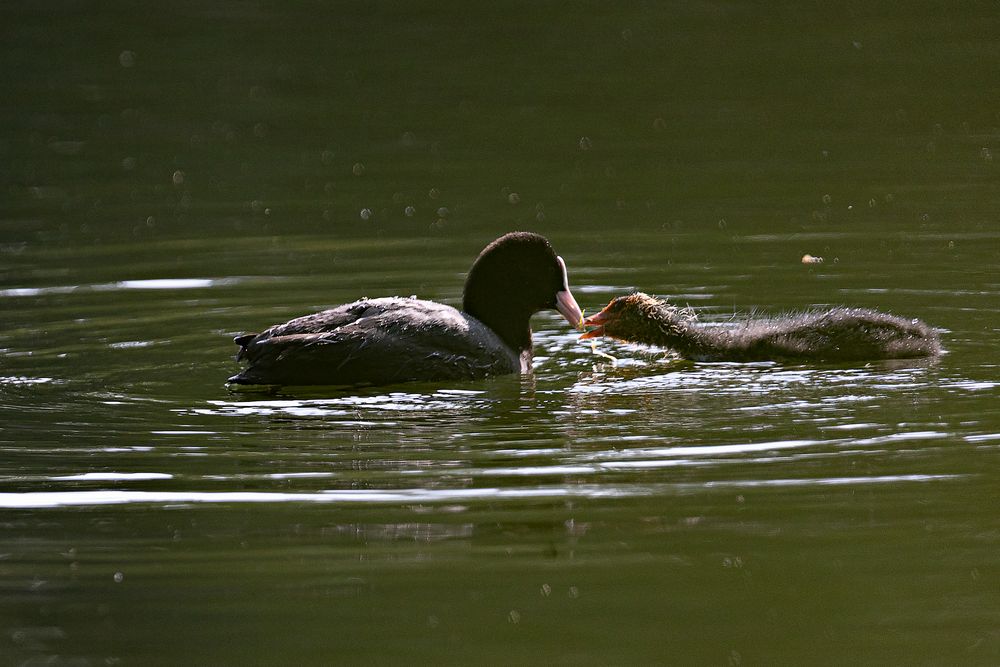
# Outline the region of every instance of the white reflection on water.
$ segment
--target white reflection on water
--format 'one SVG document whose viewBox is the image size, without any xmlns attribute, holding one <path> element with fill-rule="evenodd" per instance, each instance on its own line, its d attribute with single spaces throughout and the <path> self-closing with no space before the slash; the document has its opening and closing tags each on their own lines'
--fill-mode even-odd
<svg viewBox="0 0 1000 667">
<path fill-rule="evenodd" d="M 102 283 L 86 285 L 74 285 L 31 288 L 12 288 L 0 290 L 0 297 L 28 297 L 67 294 L 80 291 L 154 290 L 168 290 L 201 289 L 222 286 L 229 286 L 239 283 L 243 279 L 236 277 L 224 278 L 175 278 L 119 281 L 111 283 Z"/>
<path fill-rule="evenodd" d="M 165 473 L 144 472 L 132 473 L 100 472 L 92 472 L 87 473 L 57 476 L 52 476 L 47 479 L 57 481 L 136 481 L 155 480 L 172 479 L 174 475 Z"/>
<path fill-rule="evenodd" d="M 687 493 L 720 488 L 812 486 L 889 484 L 954 480 L 969 477 L 965 475 L 886 475 L 874 476 L 757 480 L 741 480 L 708 482 L 701 484 L 663 484 L 587 485 L 505 488 L 370 490 L 334 490 L 308 493 L 270 492 L 231 492 L 107 490 L 54 492 L 0 493 L 0 508 L 42 508 L 140 503 L 153 504 L 206 504 L 279 503 L 343 503 L 347 504 L 370 503 L 429 503 L 463 501 L 580 498 L 620 498 Z"/>
<path fill-rule="evenodd" d="M 356 415 L 359 410 L 378 412 L 414 412 L 467 410 L 472 407 L 484 405 L 490 402 L 483 398 L 485 391 L 442 389 L 430 394 L 399 392 L 366 396 L 354 395 L 332 398 L 227 401 L 219 400 L 207 401 L 211 408 L 195 408 L 186 412 L 201 415 L 245 416 L 249 415 L 264 416 L 283 415 L 299 417 L 335 417 Z M 350 422 L 338 422 L 344 425 Z M 364 425 L 363 421 L 356 425 Z"/>
</svg>

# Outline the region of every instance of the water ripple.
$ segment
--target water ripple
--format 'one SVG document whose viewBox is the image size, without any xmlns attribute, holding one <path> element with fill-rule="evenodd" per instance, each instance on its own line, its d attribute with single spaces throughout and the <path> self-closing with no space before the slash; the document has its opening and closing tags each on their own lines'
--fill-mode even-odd
<svg viewBox="0 0 1000 667">
<path fill-rule="evenodd" d="M 578 498 L 623 498 L 696 492 L 701 490 L 764 487 L 863 485 L 945 481 L 964 478 L 968 475 L 928 475 L 912 474 L 873 476 L 716 481 L 699 484 L 653 484 L 542 486 L 511 488 L 366 490 L 334 490 L 302 493 L 237 491 L 231 492 L 107 490 L 55 492 L 0 493 L 0 507 L 11 509 L 130 504 L 135 503 L 173 505 L 196 504 L 313 503 L 368 504 L 403 503 L 438 503 L 443 502 Z"/>
</svg>

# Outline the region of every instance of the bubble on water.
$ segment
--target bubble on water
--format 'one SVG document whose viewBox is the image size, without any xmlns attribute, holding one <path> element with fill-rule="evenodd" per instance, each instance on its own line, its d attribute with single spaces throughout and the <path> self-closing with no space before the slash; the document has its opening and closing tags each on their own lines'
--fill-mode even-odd
<svg viewBox="0 0 1000 667">
<path fill-rule="evenodd" d="M 657 131 L 664 131 L 667 127 L 667 123 L 662 117 L 658 117 L 654 119 L 652 125 L 653 129 Z"/>
<path fill-rule="evenodd" d="M 253 133 L 255 137 L 260 138 L 264 138 L 268 133 L 268 126 L 264 123 L 256 123 L 253 128 Z"/>
<path fill-rule="evenodd" d="M 886 204 L 893 203 L 895 199 L 894 194 L 890 193 L 889 193 L 884 196 L 884 200 Z"/>
<path fill-rule="evenodd" d="M 335 153 L 330 150 L 323 150 L 320 155 L 321 161 L 325 164 L 330 164 L 334 161 L 335 157 Z"/>
<path fill-rule="evenodd" d="M 404 215 L 407 217 L 412 217 L 415 215 L 416 211 L 415 207 L 411 206 L 407 206 L 404 210 Z"/>
<path fill-rule="evenodd" d="M 540 591 L 542 596 L 547 597 L 551 596 L 551 586 L 548 584 L 542 584 Z"/>
<path fill-rule="evenodd" d="M 508 614 L 508 622 L 512 624 L 518 624 L 521 619 L 521 614 L 515 610 L 511 610 Z"/>
<path fill-rule="evenodd" d="M 579 598 L 580 592 L 579 594 L 579 589 L 575 586 L 570 586 L 567 593 L 569 598 L 575 599 Z"/>
<path fill-rule="evenodd" d="M 446 207 L 439 207 L 436 212 L 439 218 L 447 218 L 450 214 L 450 210 Z"/>
<path fill-rule="evenodd" d="M 822 203 L 827 205 L 831 204 L 832 200 L 832 196 L 828 194 L 824 194 L 822 197 Z"/>
<path fill-rule="evenodd" d="M 152 216 L 148 216 L 145 221 L 145 223 L 148 228 L 152 228 L 155 227 L 156 221 L 154 217 Z"/>
<path fill-rule="evenodd" d="M 134 66 L 136 62 L 136 55 L 134 51 L 129 50 L 125 50 L 120 53 L 119 58 L 119 62 L 122 68 L 130 68 Z"/>
<path fill-rule="evenodd" d="M 876 207 L 878 203 L 876 199 L 875 198 L 871 198 L 868 202 L 869 209 L 870 208 L 874 208 Z"/>
<path fill-rule="evenodd" d="M 440 624 L 440 619 L 435 615 L 430 615 L 427 619 L 427 626 L 430 628 L 437 628 Z"/>
<path fill-rule="evenodd" d="M 863 47 L 863 43 L 859 41 L 853 41 L 852 44 L 853 48 L 857 50 L 861 50 Z"/>
<path fill-rule="evenodd" d="M 726 229 L 728 225 L 727 220 L 723 218 L 718 221 L 718 226 L 720 230 L 724 230 Z"/>
<path fill-rule="evenodd" d="M 115 572 L 113 576 L 113 580 L 117 583 L 122 583 L 124 580 L 124 575 L 122 572 L 118 571 L 119 572 Z"/>
<path fill-rule="evenodd" d="M 257 213 L 261 212 L 265 206 L 261 200 L 252 200 L 250 203 L 250 208 L 252 212 Z"/>
<path fill-rule="evenodd" d="M 580 150 L 587 151 L 592 149 L 592 142 L 590 138 L 586 136 L 582 136 L 579 140 L 578 144 L 580 149 Z"/>
<path fill-rule="evenodd" d="M 127 157 L 122 160 L 121 167 L 126 171 L 133 171 L 137 166 L 137 159 L 134 157 Z"/>
<path fill-rule="evenodd" d="M 402 134 L 400 141 L 401 145 L 405 147 L 413 147 L 416 143 L 416 137 L 414 133 L 410 131 L 407 131 Z"/>
<path fill-rule="evenodd" d="M 633 33 L 631 29 L 625 28 L 627 29 L 622 30 L 621 35 L 623 41 L 630 41 L 633 37 Z"/>
<path fill-rule="evenodd" d="M 440 191 L 436 188 L 431 188 L 428 193 L 428 197 L 433 200 L 434 200 L 438 199 L 440 195 Z"/>
<path fill-rule="evenodd" d="M 366 169 L 364 164 L 360 162 L 356 162 L 352 167 L 352 173 L 356 176 L 361 176 L 365 174 Z"/>
<path fill-rule="evenodd" d="M 828 150 L 822 150 L 821 153 L 821 157 L 824 159 L 828 159 L 830 154 Z"/>
<path fill-rule="evenodd" d="M 987 147 L 983 147 L 980 151 L 980 157 L 986 162 L 993 162 L 993 156 L 991 150 Z"/>
<path fill-rule="evenodd" d="M 508 203 L 514 205 L 519 204 L 521 200 L 520 195 L 516 192 L 511 192 L 507 198 Z"/>
<path fill-rule="evenodd" d="M 395 204 L 402 204 L 405 200 L 405 193 L 398 191 L 393 193 L 392 199 Z"/>
<path fill-rule="evenodd" d="M 956 241 L 952 240 L 948 242 L 948 248 L 949 250 L 953 250 L 955 247 L 955 242 Z"/>
<path fill-rule="evenodd" d="M 374 216 L 373 211 L 369 208 L 363 208 L 360 212 L 360 217 L 363 221 L 367 221 L 371 220 Z"/>
<path fill-rule="evenodd" d="M 265 216 L 270 216 L 272 212 L 272 209 L 270 208 L 265 208 L 263 213 L 264 213 Z"/>
<path fill-rule="evenodd" d="M 538 211 L 535 216 L 536 221 L 540 223 L 544 222 L 546 220 L 546 216 L 544 212 L 542 211 Z"/>
<path fill-rule="evenodd" d="M 249 96 L 253 99 L 257 99 L 263 97 L 267 90 L 263 86 L 255 85 L 250 88 L 249 92 Z"/>
<path fill-rule="evenodd" d="M 186 176 L 184 171 L 180 170 L 176 170 L 172 175 L 172 181 L 175 186 L 179 186 L 183 184 Z"/>
<path fill-rule="evenodd" d="M 327 194 L 332 194 L 336 187 L 333 181 L 327 181 L 324 185 L 324 192 Z"/>
<path fill-rule="evenodd" d="M 936 142 L 930 140 L 925 146 L 925 151 L 930 154 L 936 153 L 937 146 Z"/>
</svg>

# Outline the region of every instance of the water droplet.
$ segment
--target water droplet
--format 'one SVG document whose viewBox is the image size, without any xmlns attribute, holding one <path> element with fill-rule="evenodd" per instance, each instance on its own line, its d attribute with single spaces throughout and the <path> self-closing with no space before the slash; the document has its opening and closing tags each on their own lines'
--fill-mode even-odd
<svg viewBox="0 0 1000 667">
<path fill-rule="evenodd" d="M 352 169 L 352 173 L 356 176 L 361 176 L 365 173 L 366 169 L 363 163 L 358 162 L 353 165 Z"/>
<path fill-rule="evenodd" d="M 134 66 L 136 62 L 136 53 L 130 50 L 125 50 L 120 53 L 119 57 L 119 61 L 120 65 L 124 68 L 130 68 Z"/>
<path fill-rule="evenodd" d="M 172 181 L 175 186 L 181 186 L 185 181 L 185 172 L 180 170 L 176 170 L 172 175 Z"/>
<path fill-rule="evenodd" d="M 592 142 L 590 138 L 586 136 L 580 138 L 578 143 L 580 150 L 587 151 L 592 149 Z"/>
</svg>

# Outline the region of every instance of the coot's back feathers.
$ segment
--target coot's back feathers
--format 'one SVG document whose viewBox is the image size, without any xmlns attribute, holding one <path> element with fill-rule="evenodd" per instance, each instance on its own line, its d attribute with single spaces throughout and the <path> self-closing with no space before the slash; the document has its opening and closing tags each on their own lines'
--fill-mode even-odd
<svg viewBox="0 0 1000 667">
<path fill-rule="evenodd" d="M 418 380 L 461 380 L 520 371 L 519 358 L 485 325 L 446 305 L 409 298 L 390 298 L 366 299 L 272 327 L 244 344 L 237 357 L 249 361 L 249 367 L 229 381 L 241 384 L 313 385 L 379 385 Z"/>
<path fill-rule="evenodd" d="M 582 320 L 582 314 L 568 289 L 565 266 L 545 238 L 533 233 L 516 232 L 499 238 L 484 249 L 470 270 L 464 292 L 465 313 L 443 304 L 411 298 L 364 299 L 276 325 L 261 333 L 241 335 L 233 339 L 241 348 L 236 359 L 248 361 L 248 367 L 228 381 L 237 384 L 301 385 L 377 385 L 416 380 L 447 380 L 474 379 L 530 369 L 531 337 L 529 318 L 541 309 L 555 308 L 576 327 Z"/>
</svg>

